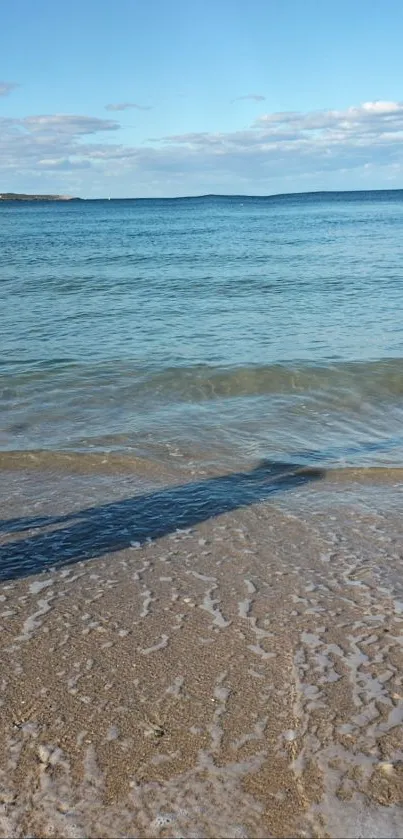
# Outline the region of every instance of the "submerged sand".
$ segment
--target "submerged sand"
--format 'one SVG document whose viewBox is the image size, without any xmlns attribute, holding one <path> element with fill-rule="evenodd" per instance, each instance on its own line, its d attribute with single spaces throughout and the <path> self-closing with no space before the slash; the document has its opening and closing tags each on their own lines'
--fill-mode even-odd
<svg viewBox="0 0 403 839">
<path fill-rule="evenodd" d="M 403 612 L 401 484 L 343 484 L 329 476 L 244 508 L 235 508 L 153 539 L 132 539 L 127 519 L 119 525 L 129 531 L 91 559 L 76 550 L 81 510 L 150 491 L 151 482 L 138 478 L 23 471 L 3 473 L 0 554 L 7 572 L 0 586 L 1 671 L 0 682 L 0 836 L 9 837 L 403 837 Z M 75 561 L 62 565 L 54 547 L 58 530 Z M 48 569 L 37 575 L 21 560 L 24 554 Z M 116 529 L 110 506 L 102 527 Z M 99 544 L 109 545 L 103 533 Z"/>
</svg>

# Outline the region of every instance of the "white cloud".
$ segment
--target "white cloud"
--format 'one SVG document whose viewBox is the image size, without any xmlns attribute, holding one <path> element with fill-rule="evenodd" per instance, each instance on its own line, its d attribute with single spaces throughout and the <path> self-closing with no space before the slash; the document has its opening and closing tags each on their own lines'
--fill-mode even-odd
<svg viewBox="0 0 403 839">
<path fill-rule="evenodd" d="M 85 147 L 83 139 L 96 133 L 111 132 L 118 130 L 120 126 L 115 120 L 107 120 L 79 115 L 54 115 L 38 115 L 21 118 L 0 118 L 0 172 L 4 173 L 11 168 L 23 172 L 30 171 L 37 165 L 50 170 L 55 167 L 54 160 L 63 160 L 66 169 L 70 163 L 71 168 L 77 168 L 77 163 L 90 158 L 91 146 Z"/>
<path fill-rule="evenodd" d="M 381 132 L 383 125 L 396 123 L 400 131 L 403 126 L 403 103 L 379 101 L 363 103 L 359 106 L 352 106 L 342 111 L 334 110 L 325 110 L 305 113 L 293 112 L 282 112 L 263 115 L 255 123 L 255 127 L 270 126 L 278 127 L 286 125 L 294 131 L 307 132 L 311 130 L 321 130 L 340 129 L 344 131 L 354 129 L 358 133 L 367 133 L 373 125 L 376 132 Z"/>
<path fill-rule="evenodd" d="M 118 111 L 116 112 L 123 111 L 128 109 L 147 110 L 151 110 L 151 106 L 143 106 L 136 103 L 128 102 L 123 102 L 125 103 L 107 104 L 105 107 L 106 110 L 111 111 Z"/>
<path fill-rule="evenodd" d="M 0 96 L 5 96 L 9 95 L 12 91 L 19 87 L 19 85 L 15 83 L 12 82 L 0 81 Z"/>
<path fill-rule="evenodd" d="M 263 114 L 246 130 L 227 132 L 192 132 L 170 135 L 135 145 L 119 143 L 120 124 L 116 120 L 77 115 L 39 115 L 0 119 L 0 168 L 1 182 L 10 185 L 10 176 L 26 178 L 40 171 L 43 177 L 63 176 L 63 191 L 66 191 L 67 177 L 81 178 L 81 190 L 87 194 L 93 189 L 92 184 L 101 183 L 107 195 L 114 182 L 119 194 L 138 194 L 140 188 L 162 194 L 227 190 L 260 193 L 272 191 L 271 185 L 279 180 L 302 178 L 308 187 L 321 188 L 328 178 L 354 170 L 359 171 L 368 179 L 368 173 L 387 172 L 387 178 L 401 178 L 403 161 L 403 102 L 365 102 L 342 110 L 326 110 L 311 112 L 280 112 Z"/>
<path fill-rule="evenodd" d="M 365 103 L 361 106 L 362 111 L 368 113 L 385 114 L 398 113 L 401 108 L 400 104 L 395 102 L 381 101 L 377 101 L 373 102 L 369 102 Z M 355 109 L 350 109 L 351 111 Z"/>
<path fill-rule="evenodd" d="M 15 125 L 28 130 L 33 133 L 44 134 L 49 134 L 55 136 L 67 135 L 74 137 L 92 134 L 102 131 L 118 130 L 120 126 L 115 120 L 105 120 L 88 116 L 56 114 L 57 115 L 42 115 L 26 117 L 22 119 L 13 121 Z"/>
<path fill-rule="evenodd" d="M 259 94 L 255 94 L 251 93 L 253 94 L 249 94 L 236 97 L 232 100 L 232 103 L 239 101 L 243 101 L 248 100 L 258 102 L 264 101 L 267 98 L 264 96 Z"/>
</svg>

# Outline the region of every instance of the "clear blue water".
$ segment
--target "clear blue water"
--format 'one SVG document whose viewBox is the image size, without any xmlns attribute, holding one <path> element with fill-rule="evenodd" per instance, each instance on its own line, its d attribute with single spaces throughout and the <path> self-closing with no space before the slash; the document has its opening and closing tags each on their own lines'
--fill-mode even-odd
<svg viewBox="0 0 403 839">
<path fill-rule="evenodd" d="M 206 197 L 197 199 L 47 203 L 0 203 L 0 451 L 118 452 L 157 459 L 177 457 L 203 464 L 225 465 L 271 457 L 340 464 L 403 466 L 403 191 L 298 195 L 263 199 Z"/>
</svg>

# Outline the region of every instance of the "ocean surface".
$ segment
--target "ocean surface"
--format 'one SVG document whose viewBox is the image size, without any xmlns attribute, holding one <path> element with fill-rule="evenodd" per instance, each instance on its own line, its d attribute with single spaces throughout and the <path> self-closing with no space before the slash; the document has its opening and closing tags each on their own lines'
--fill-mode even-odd
<svg viewBox="0 0 403 839">
<path fill-rule="evenodd" d="M 162 462 L 174 459 L 193 468 L 234 469 L 269 459 L 335 467 L 403 467 L 403 191 L 305 194 L 264 198 L 222 197 L 152 200 L 116 200 L 51 203 L 0 203 L 0 452 L 56 453 L 118 455 Z"/>
</svg>

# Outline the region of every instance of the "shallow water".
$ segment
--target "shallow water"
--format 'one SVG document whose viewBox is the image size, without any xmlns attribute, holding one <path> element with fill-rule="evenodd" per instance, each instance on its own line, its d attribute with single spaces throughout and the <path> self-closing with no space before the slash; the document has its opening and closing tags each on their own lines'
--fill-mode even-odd
<svg viewBox="0 0 403 839">
<path fill-rule="evenodd" d="M 4 450 L 54 450 L 120 452 L 160 461 L 175 458 L 194 459 L 199 466 L 234 467 L 264 458 L 301 459 L 306 462 L 403 465 L 403 273 L 403 191 L 321 194 L 264 199 L 226 198 L 1 205 L 0 322 L 0 448 Z"/>
</svg>

